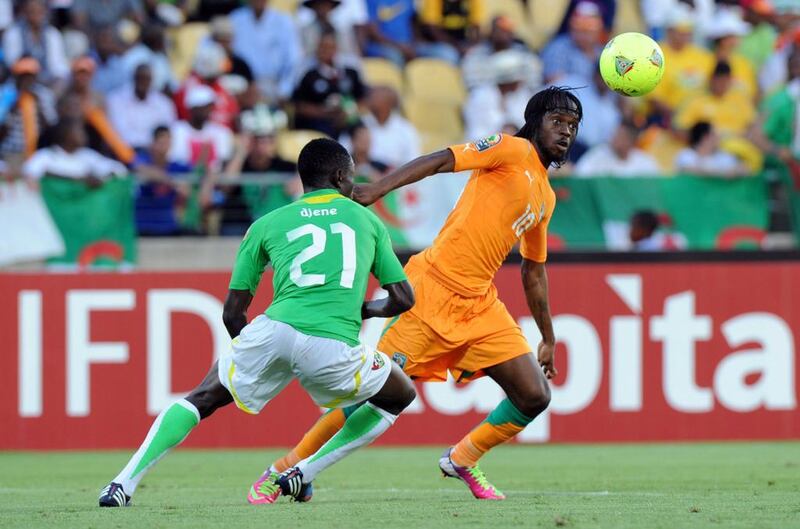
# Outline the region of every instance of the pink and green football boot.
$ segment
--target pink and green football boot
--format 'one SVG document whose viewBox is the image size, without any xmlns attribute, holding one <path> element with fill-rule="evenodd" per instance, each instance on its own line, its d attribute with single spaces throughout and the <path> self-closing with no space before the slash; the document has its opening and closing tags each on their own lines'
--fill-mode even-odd
<svg viewBox="0 0 800 529">
<path fill-rule="evenodd" d="M 274 503 L 281 494 L 281 489 L 275 482 L 280 475 L 267 469 L 261 476 L 251 487 L 247 497 L 248 502 L 253 505 L 268 504 Z"/>
<path fill-rule="evenodd" d="M 268 470 L 252 485 L 247 498 L 248 502 L 255 505 L 275 503 L 280 496 L 285 495 L 297 502 L 306 502 L 311 501 L 313 494 L 313 487 L 312 483 L 302 484 L 302 473 L 299 473 L 299 478 L 290 473 L 291 469 L 283 474 Z M 296 485 L 293 489 L 289 484 Z"/>
<path fill-rule="evenodd" d="M 456 465 L 451 459 L 452 447 L 449 447 L 444 453 L 439 461 L 439 468 L 444 476 L 459 479 L 466 484 L 475 498 L 483 500 L 503 500 L 507 497 L 490 483 L 480 469 L 478 465 L 471 467 L 464 467 Z"/>
</svg>

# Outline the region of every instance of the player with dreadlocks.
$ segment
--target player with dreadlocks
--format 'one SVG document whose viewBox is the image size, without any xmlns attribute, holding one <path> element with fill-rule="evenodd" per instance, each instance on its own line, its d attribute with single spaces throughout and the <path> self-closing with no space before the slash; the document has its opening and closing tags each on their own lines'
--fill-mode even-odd
<svg viewBox="0 0 800 529">
<path fill-rule="evenodd" d="M 391 191 L 437 173 L 473 170 L 458 202 L 431 247 L 412 257 L 404 269 L 418 297 L 414 308 L 388 321 L 378 346 L 415 379 L 425 381 L 446 381 L 448 370 L 459 383 L 487 375 L 500 385 L 507 397 L 485 419 L 440 458 L 439 465 L 445 475 L 463 480 L 477 499 L 501 500 L 506 497 L 488 481 L 476 463 L 488 450 L 513 438 L 549 405 L 550 392 L 547 380 L 558 374 L 554 365 L 555 342 L 548 299 L 548 283 L 545 268 L 547 227 L 554 211 L 555 195 L 548 181 L 547 167 L 563 163 L 576 136 L 582 116 L 581 102 L 568 89 L 553 87 L 538 92 L 530 99 L 525 111 L 525 124 L 515 136 L 496 134 L 472 143 L 458 145 L 415 159 L 377 182 L 355 188 L 353 199 L 363 204 L 371 204 Z M 522 331 L 498 297 L 493 278 L 511 250 L 519 241 L 522 258 L 522 281 L 527 303 L 542 335 L 535 357 Z M 353 409 L 333 410 L 322 416 L 295 449 L 273 464 L 250 489 L 249 501 L 257 503 L 271 480 L 314 452 L 341 428 Z"/>
</svg>

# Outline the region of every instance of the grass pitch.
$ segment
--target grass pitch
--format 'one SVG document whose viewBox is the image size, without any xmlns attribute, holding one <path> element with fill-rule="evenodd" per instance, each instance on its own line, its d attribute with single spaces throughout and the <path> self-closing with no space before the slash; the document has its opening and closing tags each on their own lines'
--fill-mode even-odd
<svg viewBox="0 0 800 529">
<path fill-rule="evenodd" d="M 126 463 L 128 452 L 21 453 L 0 451 L 0 527 L 7 529 L 42 527 L 55 528 L 238 528 L 271 527 L 291 529 L 336 528 L 543 527 L 592 528 L 800 528 L 800 443 L 733 443 L 725 444 L 508 446 L 494 450 L 481 465 L 489 477 L 509 496 L 505 502 L 477 502 L 458 481 L 439 478 L 436 462 L 443 448 L 374 448 L 357 453 L 325 472 L 315 483 L 315 498 L 310 504 L 294 504 L 284 500 L 273 506 L 249 506 L 244 498 L 252 481 L 277 451 L 176 451 L 166 458 L 139 486 L 133 508 L 100 510 L 96 505 L 97 492 Z"/>
</svg>

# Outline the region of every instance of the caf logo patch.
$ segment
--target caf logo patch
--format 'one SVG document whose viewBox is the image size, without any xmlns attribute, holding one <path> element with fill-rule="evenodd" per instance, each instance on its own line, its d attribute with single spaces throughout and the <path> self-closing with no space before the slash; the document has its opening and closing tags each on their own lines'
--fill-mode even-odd
<svg viewBox="0 0 800 529">
<path fill-rule="evenodd" d="M 395 363 L 403 369 L 404 369 L 406 363 L 407 357 L 403 354 L 399 352 L 395 352 L 392 357 L 393 362 Z"/>
<path fill-rule="evenodd" d="M 374 353 L 373 358 L 373 363 L 371 369 L 372 371 L 378 370 L 384 367 L 385 363 L 383 359 L 383 356 L 379 353 Z"/>
<path fill-rule="evenodd" d="M 500 142 L 502 138 L 502 134 L 496 134 L 487 137 L 475 142 L 476 151 L 480 152 L 484 151 L 496 145 Z"/>
</svg>

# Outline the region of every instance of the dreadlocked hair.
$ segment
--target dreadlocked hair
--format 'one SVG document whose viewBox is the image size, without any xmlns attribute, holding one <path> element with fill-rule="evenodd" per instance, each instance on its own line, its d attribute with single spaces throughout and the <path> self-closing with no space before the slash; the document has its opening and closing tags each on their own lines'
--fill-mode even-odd
<svg viewBox="0 0 800 529">
<path fill-rule="evenodd" d="M 572 93 L 573 88 L 552 86 L 544 89 L 533 95 L 527 104 L 524 115 L 525 123 L 515 136 L 531 140 L 536 136 L 536 131 L 541 125 L 544 115 L 552 111 L 561 111 L 576 114 L 579 121 L 582 120 L 582 106 L 580 100 Z"/>
</svg>

